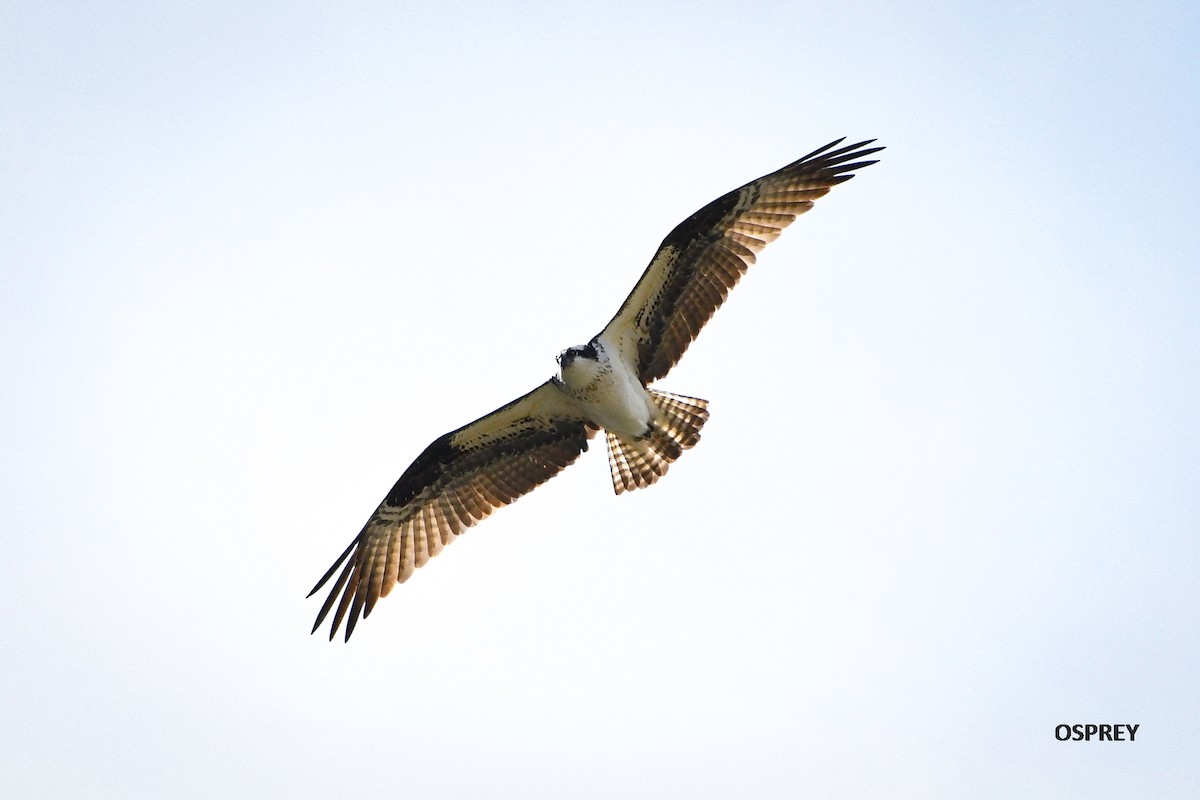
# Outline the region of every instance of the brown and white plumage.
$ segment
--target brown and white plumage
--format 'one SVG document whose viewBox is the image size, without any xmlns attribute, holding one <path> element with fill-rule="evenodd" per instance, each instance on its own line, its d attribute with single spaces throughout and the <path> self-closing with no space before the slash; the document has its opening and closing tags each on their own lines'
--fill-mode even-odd
<svg viewBox="0 0 1200 800">
<path fill-rule="evenodd" d="M 778 237 L 784 229 L 836 185 L 852 178 L 854 170 L 877 162 L 857 161 L 881 150 L 870 140 L 835 149 L 844 139 L 839 139 L 776 171 L 748 183 L 716 199 L 683 221 L 665 238 L 644 273 L 604 331 L 618 340 L 622 356 L 637 364 L 639 377 L 645 384 L 664 377 L 677 362 L 763 248 Z"/>
<path fill-rule="evenodd" d="M 313 626 L 314 633 L 341 595 L 331 627 L 331 639 L 348 611 L 346 635 L 349 639 L 360 615 L 366 618 L 379 598 L 387 595 L 397 582 L 403 582 L 467 528 L 554 476 L 584 452 L 597 429 L 581 416 L 576 405 L 553 381 L 547 381 L 532 392 L 461 428 L 436 439 L 405 471 L 351 544 L 309 593 L 316 593 L 346 561 Z"/>
<path fill-rule="evenodd" d="M 337 575 L 312 631 L 336 608 L 330 628 L 331 640 L 345 619 L 347 641 L 360 618 L 368 616 L 378 600 L 466 529 L 555 475 L 578 458 L 598 429 L 604 428 L 614 489 L 618 493 L 654 484 L 683 452 L 696 444 L 708 416 L 707 401 L 648 389 L 648 384 L 667 375 L 764 246 L 832 187 L 853 177 L 853 171 L 876 162 L 862 159 L 882 149 L 868 141 L 839 148 L 840 139 L 784 167 L 724 195 L 687 218 L 668 235 L 612 321 L 586 345 L 570 348 L 559 355 L 560 373 L 526 395 L 461 428 L 436 439 L 405 471 L 351 544 L 310 592 L 310 597 Z"/>
</svg>

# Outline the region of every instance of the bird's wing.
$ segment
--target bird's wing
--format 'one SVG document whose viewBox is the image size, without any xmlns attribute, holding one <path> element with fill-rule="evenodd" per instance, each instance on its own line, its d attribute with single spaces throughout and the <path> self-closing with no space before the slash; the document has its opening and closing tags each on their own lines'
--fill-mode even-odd
<svg viewBox="0 0 1200 800">
<path fill-rule="evenodd" d="M 623 359 L 634 365 L 644 384 L 667 375 L 761 250 L 832 187 L 853 177 L 853 171 L 877 162 L 861 159 L 883 149 L 869 146 L 874 139 L 839 148 L 841 138 L 780 169 L 751 182 L 715 200 L 684 220 L 665 238 L 637 284 L 600 336 L 616 343 Z"/>
<path fill-rule="evenodd" d="M 380 597 L 387 595 L 397 582 L 402 582 L 464 530 L 540 485 L 577 459 L 596 430 L 581 414 L 576 404 L 552 380 L 482 418 L 435 440 L 406 470 L 364 526 L 359 534 L 308 595 L 316 593 L 343 567 L 312 627 L 315 632 L 341 595 L 330 629 L 331 640 L 349 610 L 345 636 L 348 641 L 360 616 L 367 617 Z"/>
</svg>

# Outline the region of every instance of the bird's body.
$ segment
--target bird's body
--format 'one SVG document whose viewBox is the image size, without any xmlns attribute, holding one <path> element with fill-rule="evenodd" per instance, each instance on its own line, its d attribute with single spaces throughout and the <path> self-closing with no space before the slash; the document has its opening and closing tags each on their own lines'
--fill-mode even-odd
<svg viewBox="0 0 1200 800">
<path fill-rule="evenodd" d="M 438 438 L 407 468 L 353 542 L 310 592 L 315 593 L 342 568 L 317 618 L 314 632 L 337 602 L 330 639 L 345 618 L 347 641 L 359 618 L 367 616 L 377 601 L 471 525 L 549 479 L 575 460 L 598 430 L 605 431 L 614 490 L 618 493 L 654 484 L 683 452 L 696 444 L 708 416 L 706 401 L 649 389 L 649 384 L 667 374 L 755 258 L 755 254 L 832 187 L 875 161 L 853 161 L 881 150 L 868 141 L 836 149 L 840 139 L 783 168 L 727 193 L 687 218 L 666 237 L 637 284 L 609 324 L 585 345 L 571 347 L 559 354 L 559 373 L 526 395 L 457 430 Z"/>
<path fill-rule="evenodd" d="M 659 414 L 647 389 L 627 362 L 612 355 L 616 350 L 601 334 L 586 346 L 566 350 L 559 356 L 560 374 L 556 382 L 579 406 L 581 414 L 606 431 L 634 437 L 644 436 Z"/>
</svg>

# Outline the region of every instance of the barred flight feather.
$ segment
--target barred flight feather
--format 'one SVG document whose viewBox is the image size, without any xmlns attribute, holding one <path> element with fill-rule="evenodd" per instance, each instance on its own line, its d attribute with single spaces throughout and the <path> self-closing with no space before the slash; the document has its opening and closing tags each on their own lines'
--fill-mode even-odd
<svg viewBox="0 0 1200 800">
<path fill-rule="evenodd" d="M 330 632 L 331 640 L 345 620 L 347 641 L 359 620 L 369 615 L 376 602 L 409 577 L 469 527 L 557 474 L 579 456 L 596 430 L 553 382 L 547 382 L 526 396 L 432 443 L 402 476 L 350 546 L 310 592 L 310 597 L 327 583 L 340 566 L 342 570 L 317 617 L 314 632 L 334 609 Z"/>
<path fill-rule="evenodd" d="M 868 147 L 873 139 L 838 148 L 839 139 L 782 168 L 734 190 L 700 209 L 667 235 L 640 280 L 604 331 L 621 344 L 622 354 L 637 364 L 640 378 L 646 384 L 666 376 L 755 259 L 756 254 L 833 187 L 853 177 L 853 172 L 876 161 L 856 161 L 884 148 Z"/>
</svg>

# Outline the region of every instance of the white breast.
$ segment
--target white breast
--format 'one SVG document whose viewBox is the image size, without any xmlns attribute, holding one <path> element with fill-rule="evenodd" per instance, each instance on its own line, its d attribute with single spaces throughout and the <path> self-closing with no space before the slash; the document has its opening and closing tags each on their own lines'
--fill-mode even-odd
<svg viewBox="0 0 1200 800">
<path fill-rule="evenodd" d="M 610 357 L 616 351 L 601 339 L 596 342 L 598 361 L 577 358 L 562 371 L 562 378 L 565 388 L 581 405 L 591 420 L 607 430 L 636 437 L 645 435 L 656 409 L 649 395 L 629 365 L 618 357 Z"/>
</svg>

